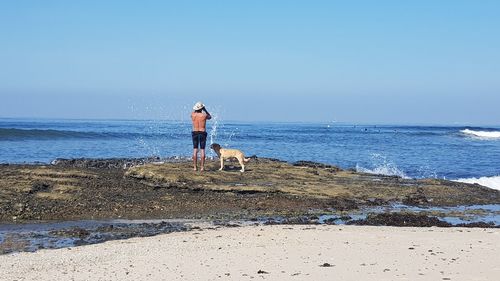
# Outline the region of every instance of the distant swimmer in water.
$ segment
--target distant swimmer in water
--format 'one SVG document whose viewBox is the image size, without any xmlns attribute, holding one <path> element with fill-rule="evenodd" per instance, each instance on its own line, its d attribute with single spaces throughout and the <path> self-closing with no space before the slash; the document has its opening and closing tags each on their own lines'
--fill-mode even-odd
<svg viewBox="0 0 500 281">
<path fill-rule="evenodd" d="M 206 128 L 206 121 L 212 118 L 209 112 L 206 110 L 205 105 L 201 102 L 197 102 L 194 106 L 191 115 L 192 122 L 193 126 L 192 134 L 193 148 L 193 157 L 194 171 L 198 170 L 197 169 L 198 149 L 199 149 L 201 153 L 200 158 L 200 170 L 204 172 L 205 155 L 205 151 L 207 135 Z"/>
</svg>

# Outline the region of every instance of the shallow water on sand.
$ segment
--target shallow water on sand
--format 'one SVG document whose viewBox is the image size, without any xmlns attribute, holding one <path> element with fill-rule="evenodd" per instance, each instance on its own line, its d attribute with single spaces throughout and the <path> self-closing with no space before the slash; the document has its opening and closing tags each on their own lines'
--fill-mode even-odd
<svg viewBox="0 0 500 281">
<path fill-rule="evenodd" d="M 195 220 L 117 220 L 97 221 L 87 220 L 79 221 L 45 222 L 18 224 L 0 224 L 0 254 L 23 251 L 31 252 L 41 249 L 55 249 L 100 243 L 111 240 L 124 239 L 135 237 L 143 237 L 180 231 L 199 230 L 200 226 L 205 228 L 216 227 L 234 227 L 253 224 L 333 224 L 342 225 L 365 219 L 371 214 L 394 213 L 403 213 L 424 214 L 431 217 L 436 217 L 440 220 L 454 225 L 481 222 L 490 224 L 494 226 L 500 226 L 500 204 L 482 205 L 447 207 L 433 207 L 425 208 L 402 205 L 397 205 L 370 207 L 348 212 L 337 212 L 333 210 L 331 214 L 316 215 L 312 214 L 308 216 L 291 218 L 277 217 L 263 217 L 250 220 L 217 221 Z"/>
<path fill-rule="evenodd" d="M 449 223 L 453 225 L 473 223 L 481 222 L 486 223 L 490 223 L 496 226 L 500 226 L 500 204 L 478 205 L 447 207 L 422 207 L 410 206 L 399 204 L 394 204 L 389 206 L 383 206 L 364 208 L 354 213 L 348 215 L 353 220 L 365 219 L 370 214 L 395 213 L 412 213 L 423 214 L 439 218 L 441 220 Z M 336 215 L 325 215 L 320 217 L 319 223 L 323 223 L 330 218 L 337 224 L 345 224 L 348 220 L 343 219 L 342 216 Z"/>
<path fill-rule="evenodd" d="M 161 220 L 125 220 L 91 221 L 85 221 L 47 222 L 20 224 L 0 224 L 0 254 L 22 251 L 32 252 L 41 249 L 49 248 L 53 249 L 100 243 L 111 240 L 124 239 L 135 237 L 143 237 L 179 231 L 186 231 L 192 228 L 185 221 Z"/>
</svg>

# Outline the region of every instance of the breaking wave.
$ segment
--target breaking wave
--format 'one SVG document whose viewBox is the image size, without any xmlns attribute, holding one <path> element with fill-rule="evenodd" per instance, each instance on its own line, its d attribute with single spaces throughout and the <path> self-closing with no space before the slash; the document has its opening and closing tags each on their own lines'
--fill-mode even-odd
<svg viewBox="0 0 500 281">
<path fill-rule="evenodd" d="M 492 139 L 500 139 L 500 131 L 479 131 L 468 129 L 463 129 L 465 130 L 461 130 L 460 132 L 467 135 L 479 138 Z"/>
<path fill-rule="evenodd" d="M 72 138 L 91 138 L 98 137 L 102 134 L 97 133 L 87 132 L 70 131 L 62 130 L 55 130 L 47 129 L 49 130 L 35 129 L 24 129 L 4 128 L 0 128 L 0 140 L 4 139 L 5 140 L 28 139 L 49 139 Z"/>
<path fill-rule="evenodd" d="M 467 178 L 454 180 L 452 181 L 467 183 L 473 184 L 477 184 L 491 188 L 495 189 L 500 190 L 500 176 L 491 176 L 493 177 Z"/>
<path fill-rule="evenodd" d="M 133 139 L 146 138 L 163 137 L 176 138 L 181 137 L 177 134 L 147 133 L 115 132 L 87 132 L 79 131 L 44 129 L 24 129 L 4 128 L 0 128 L 0 140 L 16 141 L 19 140 L 44 140 L 67 139 Z"/>
</svg>

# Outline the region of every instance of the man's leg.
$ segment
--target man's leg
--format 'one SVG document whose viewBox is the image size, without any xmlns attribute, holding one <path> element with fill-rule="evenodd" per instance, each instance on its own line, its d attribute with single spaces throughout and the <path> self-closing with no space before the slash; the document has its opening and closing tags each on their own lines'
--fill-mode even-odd
<svg viewBox="0 0 500 281">
<path fill-rule="evenodd" d="M 205 149 L 200 149 L 201 154 L 200 157 L 200 165 L 201 163 L 200 168 L 201 166 L 200 170 L 203 171 L 204 171 L 205 155 Z"/>
<path fill-rule="evenodd" d="M 193 149 L 193 153 L 192 160 L 193 158 L 194 169 L 192 170 L 196 171 L 197 169 L 197 165 L 198 149 L 196 148 Z"/>
<path fill-rule="evenodd" d="M 201 171 L 204 171 L 205 155 L 205 150 L 206 144 L 207 134 L 205 131 L 204 133 L 200 135 L 200 147 L 201 153 L 200 157 L 201 167 Z"/>
</svg>

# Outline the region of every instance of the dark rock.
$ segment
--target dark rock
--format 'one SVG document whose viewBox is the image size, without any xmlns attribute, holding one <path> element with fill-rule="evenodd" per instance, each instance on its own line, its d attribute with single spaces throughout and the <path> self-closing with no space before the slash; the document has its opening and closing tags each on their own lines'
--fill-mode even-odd
<svg viewBox="0 0 500 281">
<path fill-rule="evenodd" d="M 402 203 L 406 205 L 413 206 L 418 206 L 427 204 L 429 201 L 421 188 L 418 188 L 416 192 L 416 193 L 408 195 L 402 200 Z"/>
<path fill-rule="evenodd" d="M 368 206 L 380 206 L 388 204 L 386 203 L 388 202 L 380 198 L 369 198 L 365 201 Z"/>
<path fill-rule="evenodd" d="M 339 219 L 343 221 L 348 221 L 352 220 L 352 217 L 347 215 L 344 215 L 339 218 Z"/>
<path fill-rule="evenodd" d="M 306 217 L 290 217 L 292 218 L 287 218 L 281 223 L 284 224 L 298 224 L 302 225 L 311 224 L 319 224 L 319 218 L 315 217 L 310 218 Z"/>
<path fill-rule="evenodd" d="M 279 222 L 274 219 L 268 219 L 262 224 L 267 225 L 277 225 L 281 223 Z"/>
<path fill-rule="evenodd" d="M 472 223 L 462 223 L 454 225 L 454 226 L 459 227 L 477 228 L 500 228 L 500 226 L 494 226 L 496 225 L 492 222 L 487 223 L 485 222 L 474 222 Z"/>
<path fill-rule="evenodd" d="M 31 194 L 39 192 L 47 191 L 51 189 L 52 187 L 53 186 L 49 183 L 42 181 L 34 181 L 29 192 Z"/>
<path fill-rule="evenodd" d="M 286 163 L 288 162 L 275 158 L 266 158 L 260 157 L 262 158 L 254 158 L 260 162 L 267 162 L 282 163 Z"/>
<path fill-rule="evenodd" d="M 327 169 L 330 171 L 335 172 L 341 171 L 341 169 L 339 167 L 331 165 L 321 163 L 310 161 L 298 161 L 294 163 L 293 162 L 293 166 L 304 167 L 316 168 Z"/>
<path fill-rule="evenodd" d="M 83 168 L 106 169 L 121 169 L 130 167 L 138 165 L 143 165 L 149 163 L 160 161 L 160 157 L 152 156 L 153 157 L 141 158 L 120 158 L 98 159 L 87 158 L 65 159 L 59 158 L 50 163 L 55 166 L 64 167 Z"/>
<path fill-rule="evenodd" d="M 320 267 L 332 267 L 335 266 L 328 263 L 323 263 L 325 264 L 320 265 Z"/>
<path fill-rule="evenodd" d="M 358 209 L 358 203 L 354 200 L 346 198 L 335 198 L 328 201 L 328 205 L 332 208 L 337 210 L 344 211 L 353 210 Z"/>
<path fill-rule="evenodd" d="M 336 220 L 339 218 L 330 218 L 328 219 L 327 219 L 323 221 L 324 223 L 325 224 L 330 225 L 334 225 L 336 224 L 335 221 Z"/>
<path fill-rule="evenodd" d="M 449 223 L 442 221 L 435 217 L 430 217 L 422 214 L 406 213 L 384 213 L 380 214 L 369 214 L 366 219 L 351 221 L 347 222 L 347 224 L 364 225 L 387 226 L 400 226 L 423 227 L 437 226 L 442 227 L 449 227 L 453 226 Z"/>
<path fill-rule="evenodd" d="M 261 274 L 268 274 L 270 273 L 263 270 L 260 270 L 256 273 Z"/>
<path fill-rule="evenodd" d="M 86 238 L 90 235 L 89 231 L 85 229 L 77 227 L 74 228 L 57 230 L 50 231 L 49 234 L 53 236 L 64 237 L 82 238 Z"/>
</svg>

